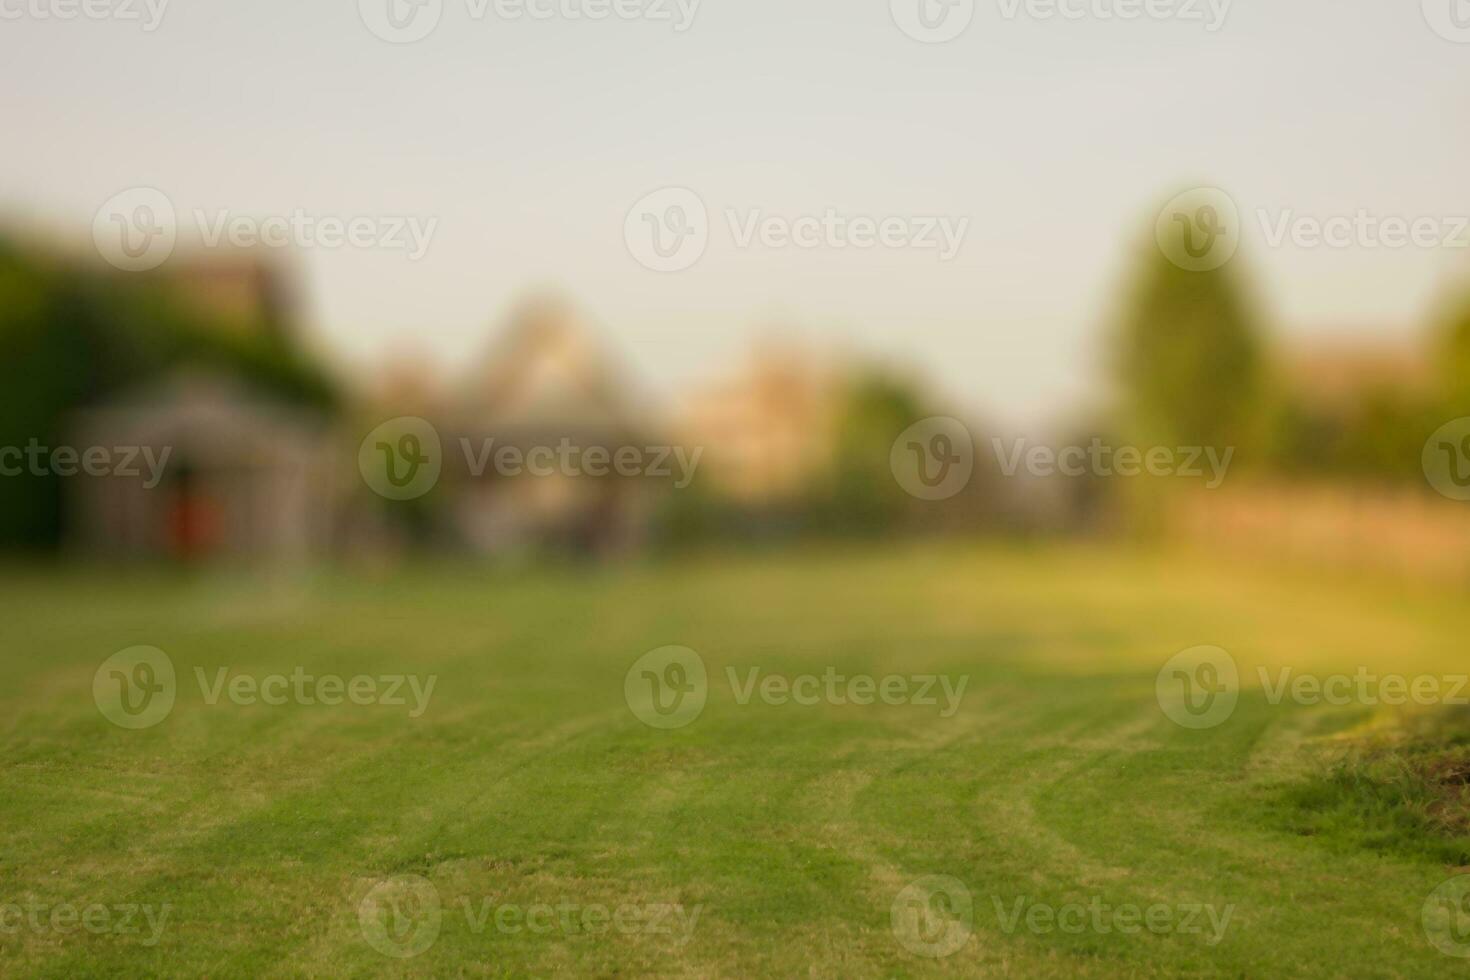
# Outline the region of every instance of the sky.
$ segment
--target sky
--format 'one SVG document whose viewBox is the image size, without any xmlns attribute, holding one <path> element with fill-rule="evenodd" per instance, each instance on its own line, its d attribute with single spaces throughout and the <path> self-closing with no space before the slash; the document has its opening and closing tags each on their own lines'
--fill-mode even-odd
<svg viewBox="0 0 1470 980">
<path fill-rule="evenodd" d="M 1241 208 L 1241 262 L 1272 329 L 1294 336 L 1339 332 L 1407 336 L 1422 328 L 1454 278 L 1470 269 L 1470 248 L 1272 245 L 1259 215 L 1470 216 L 1470 48 L 1450 14 L 1470 23 L 1466 0 L 1235 0 L 1214 31 L 1206 0 L 1149 0 L 1169 17 L 1105 18 L 1128 0 L 1065 0 L 1080 17 L 1044 16 L 1047 0 L 976 0 L 969 25 L 954 39 L 931 44 L 905 33 L 907 0 L 701 0 L 686 24 L 675 0 L 616 0 L 651 16 L 590 20 L 579 0 L 545 18 L 508 19 L 474 0 L 443 0 L 435 30 L 413 43 L 391 43 L 374 33 L 388 0 L 169 0 L 151 31 L 146 0 L 85 0 L 110 16 L 58 19 L 71 0 L 0 0 L 0 61 L 5 149 L 0 155 L 0 209 L 88 246 L 98 207 L 128 187 L 158 188 L 183 217 L 206 213 L 438 219 L 421 259 L 397 249 L 297 247 L 314 341 L 344 363 L 367 371 L 411 353 L 453 372 L 480 357 L 515 300 L 531 289 L 564 289 L 653 391 L 678 392 L 734 369 L 756 336 L 786 336 L 863 351 L 918 370 L 961 408 L 1022 424 L 1057 418 L 1097 393 L 1104 339 L 1120 284 L 1148 247 L 1159 206 L 1185 187 L 1218 186 Z M 842 216 L 969 219 L 957 255 L 916 248 L 742 247 L 726 214 L 794 219 L 831 210 Z M 647 269 L 625 238 L 625 218 L 644 196 L 670 186 L 692 190 L 709 212 L 708 247 L 694 265 L 671 273 Z"/>
</svg>

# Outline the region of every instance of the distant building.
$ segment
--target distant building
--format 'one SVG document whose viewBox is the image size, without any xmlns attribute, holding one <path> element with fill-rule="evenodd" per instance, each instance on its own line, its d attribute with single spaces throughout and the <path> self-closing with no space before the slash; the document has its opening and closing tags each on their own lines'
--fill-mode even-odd
<svg viewBox="0 0 1470 980">
<path fill-rule="evenodd" d="M 444 431 L 445 475 L 440 485 L 446 494 L 453 537 L 474 551 L 487 554 L 550 550 L 582 554 L 626 553 L 645 542 L 653 505 L 665 481 L 653 476 L 620 475 L 602 464 L 590 468 L 606 473 L 588 473 L 585 456 L 589 449 L 609 457 L 628 446 L 641 452 L 659 441 L 626 380 L 570 307 L 555 300 L 533 300 L 517 310 L 489 356 L 454 403 Z M 517 472 L 505 473 L 496 463 L 503 451 L 524 462 Z M 548 449 L 556 455 L 548 473 Z"/>
<path fill-rule="evenodd" d="M 1243 473 L 1214 490 L 1187 488 L 1167 502 L 1166 521 L 1174 533 L 1213 550 L 1259 555 L 1336 568 L 1371 568 L 1408 576 L 1463 582 L 1470 574 L 1470 519 L 1461 503 L 1440 498 L 1421 477 L 1419 441 L 1428 431 L 1402 440 L 1407 451 L 1389 459 L 1411 477 L 1348 475 L 1325 468 L 1283 473 Z M 1396 338 L 1383 332 L 1355 337 L 1338 334 L 1287 348 L 1282 368 L 1287 389 L 1318 425 L 1305 445 L 1314 450 L 1329 449 L 1378 396 L 1404 396 L 1409 405 L 1434 395 L 1435 363 L 1416 336 Z"/>
<path fill-rule="evenodd" d="M 831 461 L 838 412 L 839 376 L 833 365 L 819 362 L 814 355 L 792 348 L 767 348 L 756 351 L 737 373 L 687 399 L 680 426 L 683 442 L 705 448 L 704 462 L 711 486 L 723 495 L 742 503 L 754 505 L 778 504 L 798 496 Z"/>
<path fill-rule="evenodd" d="M 1327 409 L 1351 408 L 1365 393 L 1380 389 L 1424 391 L 1433 383 L 1432 367 L 1427 356 L 1416 343 L 1377 339 L 1351 340 L 1337 336 L 1325 341 L 1298 344 L 1286 350 L 1285 369 L 1292 389 L 1309 403 Z"/>
<path fill-rule="evenodd" d="M 238 382 L 207 374 L 182 374 L 77 417 L 73 430 L 73 445 L 136 452 L 133 466 L 140 474 L 79 477 L 68 481 L 67 533 L 73 547 L 98 557 L 277 561 L 318 557 L 326 551 L 334 517 L 336 468 L 334 446 L 321 421 L 245 388 Z M 161 473 L 151 475 L 142 462 L 151 459 L 161 463 Z"/>
<path fill-rule="evenodd" d="M 212 324 L 227 330 L 264 331 L 288 338 L 295 336 L 300 327 L 298 320 L 300 305 L 297 285 L 287 265 L 264 248 L 213 249 L 181 253 L 148 275 L 165 285 L 176 298 L 207 317 Z"/>
</svg>

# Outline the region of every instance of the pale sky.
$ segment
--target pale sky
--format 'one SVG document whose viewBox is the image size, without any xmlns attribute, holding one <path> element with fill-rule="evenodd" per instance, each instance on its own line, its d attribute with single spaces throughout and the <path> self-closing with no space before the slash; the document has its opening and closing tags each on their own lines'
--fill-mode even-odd
<svg viewBox="0 0 1470 980">
<path fill-rule="evenodd" d="M 1432 30 L 1419 0 L 1235 0 L 1218 32 L 1197 21 L 1003 16 L 1011 0 L 978 0 L 972 24 L 948 43 L 923 44 L 898 29 L 887 0 L 703 0 L 683 33 L 669 21 L 473 18 L 471 0 L 445 0 L 439 27 L 418 43 L 390 44 L 370 33 L 353 0 L 171 0 L 152 33 L 135 21 L 38 18 L 69 0 L 0 0 L 0 78 L 4 91 L 0 207 L 89 245 L 94 214 L 107 198 L 134 185 L 160 188 L 180 211 L 439 218 L 426 255 L 417 262 L 394 250 L 300 248 L 314 332 L 346 364 L 371 365 L 416 344 L 451 369 L 478 355 L 515 298 L 534 285 L 567 289 L 653 389 L 674 392 L 732 367 L 756 333 L 776 325 L 913 363 L 964 407 L 1016 423 L 1047 419 L 1076 404 L 1099 374 L 1098 344 L 1115 291 L 1162 202 L 1179 189 L 1208 183 L 1228 190 L 1246 217 L 1240 256 L 1259 283 L 1263 307 L 1285 331 L 1417 329 L 1455 274 L 1470 268 L 1470 249 L 1269 247 L 1254 214 L 1441 216 L 1470 215 L 1470 50 Z M 796 218 L 834 208 L 845 215 L 969 217 L 969 231 L 956 258 L 942 263 L 933 251 L 737 248 L 723 218 L 725 208 Z M 695 190 L 711 213 L 710 247 L 692 269 L 649 272 L 624 245 L 624 216 L 643 195 L 669 185 Z M 135 6 L 146 20 L 145 0 L 86 0 Z"/>
</svg>

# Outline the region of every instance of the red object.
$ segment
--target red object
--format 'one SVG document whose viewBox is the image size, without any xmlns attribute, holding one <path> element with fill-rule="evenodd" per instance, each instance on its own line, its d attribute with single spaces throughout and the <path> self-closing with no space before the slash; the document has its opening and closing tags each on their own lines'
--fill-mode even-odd
<svg viewBox="0 0 1470 980">
<path fill-rule="evenodd" d="M 219 509 L 207 496 L 186 488 L 182 488 L 175 494 L 169 517 L 169 542 L 171 555 L 187 560 L 203 557 L 214 551 L 219 544 L 221 523 Z"/>
</svg>

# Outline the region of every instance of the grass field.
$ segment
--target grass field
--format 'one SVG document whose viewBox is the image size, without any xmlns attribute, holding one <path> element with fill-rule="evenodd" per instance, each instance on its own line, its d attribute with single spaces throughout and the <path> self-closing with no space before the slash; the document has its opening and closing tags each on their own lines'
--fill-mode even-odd
<svg viewBox="0 0 1470 980">
<path fill-rule="evenodd" d="M 1272 705 L 1248 679 L 1234 714 L 1218 728 L 1189 731 L 1166 718 L 1154 693 L 1157 671 L 1178 650 L 1206 643 L 1226 648 L 1242 667 L 1447 673 L 1465 670 L 1470 607 L 1461 592 L 1173 557 L 1073 549 L 959 548 L 693 560 L 638 569 L 507 574 L 443 567 L 385 577 L 326 575 L 284 583 L 15 569 L 1 580 L 0 907 L 0 975 L 291 975 L 1084 976 L 1450 976 L 1468 965 L 1433 948 L 1420 919 L 1427 896 L 1468 860 L 1453 813 L 1341 762 L 1344 750 L 1385 722 L 1375 708 Z M 783 674 L 938 674 L 969 679 L 956 712 L 929 705 L 739 703 L 725 670 Z M 407 705 L 208 703 L 194 668 L 208 678 L 283 674 L 438 677 L 420 717 Z M 697 650 L 710 671 L 707 706 L 687 727 L 661 731 L 639 722 L 624 699 L 625 673 L 647 651 L 673 643 Z M 106 720 L 93 699 L 94 673 L 113 652 L 143 643 L 165 650 L 178 670 L 177 703 L 158 725 L 129 731 Z M 910 883 L 938 874 L 958 880 L 972 899 L 972 932 L 943 960 L 916 954 L 893 927 L 895 901 Z M 408 959 L 383 954 L 366 936 L 363 921 L 402 903 L 387 935 L 430 914 L 440 904 L 433 945 Z M 951 900 L 915 921 L 939 928 L 963 912 Z M 1127 910 L 1154 908 L 1158 927 L 1125 931 Z M 611 927 L 588 909 L 634 909 Z M 94 908 L 92 929 L 55 910 Z M 401 875 L 427 878 L 432 897 L 402 884 Z"/>
</svg>

